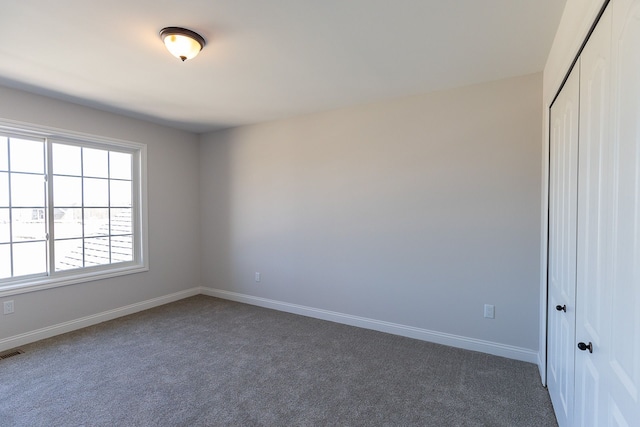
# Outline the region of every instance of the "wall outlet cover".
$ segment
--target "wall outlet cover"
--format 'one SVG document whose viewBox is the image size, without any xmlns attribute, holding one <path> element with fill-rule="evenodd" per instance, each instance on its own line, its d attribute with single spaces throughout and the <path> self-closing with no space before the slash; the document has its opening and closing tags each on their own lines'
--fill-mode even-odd
<svg viewBox="0 0 640 427">
<path fill-rule="evenodd" d="M 12 300 L 8 300 L 10 301 L 5 301 L 3 304 L 3 312 L 5 315 L 14 313 L 14 301 Z"/>
<path fill-rule="evenodd" d="M 485 304 L 484 307 L 484 317 L 487 318 L 491 318 L 491 319 L 495 318 L 495 309 L 494 305 L 489 304 Z"/>
</svg>

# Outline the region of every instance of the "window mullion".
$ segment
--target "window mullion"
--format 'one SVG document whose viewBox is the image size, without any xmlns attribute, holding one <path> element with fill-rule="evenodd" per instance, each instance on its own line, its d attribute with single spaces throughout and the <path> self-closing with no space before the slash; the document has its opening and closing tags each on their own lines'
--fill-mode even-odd
<svg viewBox="0 0 640 427">
<path fill-rule="evenodd" d="M 47 212 L 47 221 L 46 226 L 48 254 L 48 274 L 50 276 L 55 274 L 55 259 L 56 255 L 55 250 L 55 227 L 54 222 L 55 218 L 53 192 L 54 192 L 53 183 L 53 165 L 52 144 L 48 137 L 45 141 L 45 177 L 47 189 L 45 193 Z"/>
<path fill-rule="evenodd" d="M 141 204 L 141 196 L 140 192 L 142 187 L 142 182 L 135 185 L 134 184 L 133 178 L 131 182 L 132 188 L 132 201 L 131 205 L 132 219 L 132 226 L 131 235 L 133 240 L 133 258 L 137 261 L 142 258 L 142 244 L 141 240 L 133 238 L 142 228 L 142 223 L 140 214 Z M 139 152 L 132 156 L 132 162 L 131 166 L 132 170 L 132 178 L 135 176 L 141 176 L 141 160 Z"/>
<path fill-rule="evenodd" d="M 86 226 L 85 209 L 85 193 L 84 189 L 85 185 L 85 171 L 84 165 L 85 147 L 81 147 L 80 168 L 81 195 L 81 204 L 82 232 L 82 267 L 85 268 L 86 266 L 86 255 L 85 251 L 86 243 L 86 235 L 85 230 Z"/>
<path fill-rule="evenodd" d="M 109 150 L 107 157 L 107 202 L 108 224 L 108 245 L 109 263 L 113 262 L 112 261 L 112 239 L 111 208 L 112 210 L 111 197 L 111 153 Z"/>
<path fill-rule="evenodd" d="M 7 176 L 9 199 L 8 203 L 9 213 L 9 240 L 10 262 L 10 277 L 14 277 L 14 255 L 13 222 L 12 189 L 12 179 L 11 156 L 11 138 L 7 138 L 7 152 L 8 156 L 7 161 Z"/>
</svg>

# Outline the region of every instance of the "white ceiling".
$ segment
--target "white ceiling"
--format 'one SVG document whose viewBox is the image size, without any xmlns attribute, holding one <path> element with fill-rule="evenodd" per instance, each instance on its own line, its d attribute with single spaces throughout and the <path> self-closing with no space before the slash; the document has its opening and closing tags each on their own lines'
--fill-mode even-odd
<svg viewBox="0 0 640 427">
<path fill-rule="evenodd" d="M 394 97 L 427 92 L 542 71 L 566 0 L 102 0 L 0 0 L 0 84 L 198 132 L 327 110 Z M 167 52 L 157 33 L 165 26 L 184 26 L 202 34 L 208 44 L 196 59 L 182 63 Z"/>
</svg>

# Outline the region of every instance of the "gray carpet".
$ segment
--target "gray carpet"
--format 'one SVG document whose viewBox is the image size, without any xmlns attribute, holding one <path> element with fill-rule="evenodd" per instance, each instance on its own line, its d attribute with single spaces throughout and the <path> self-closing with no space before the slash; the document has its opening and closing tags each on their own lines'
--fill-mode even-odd
<svg viewBox="0 0 640 427">
<path fill-rule="evenodd" d="M 7 426 L 423 426 L 556 426 L 547 391 L 541 386 L 536 366 L 516 361 L 203 296 L 197 296 L 22 347 L 27 353 L 0 361 L 0 425 Z"/>
</svg>

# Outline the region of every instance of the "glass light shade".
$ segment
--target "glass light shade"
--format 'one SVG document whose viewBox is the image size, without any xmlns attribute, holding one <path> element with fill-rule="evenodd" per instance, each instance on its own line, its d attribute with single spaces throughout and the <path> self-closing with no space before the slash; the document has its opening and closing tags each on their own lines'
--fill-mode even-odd
<svg viewBox="0 0 640 427">
<path fill-rule="evenodd" d="M 205 45 L 205 40 L 200 35 L 189 30 L 178 27 L 167 27 L 160 32 L 161 37 L 166 47 L 171 54 L 183 61 L 194 58 Z"/>
</svg>

